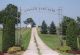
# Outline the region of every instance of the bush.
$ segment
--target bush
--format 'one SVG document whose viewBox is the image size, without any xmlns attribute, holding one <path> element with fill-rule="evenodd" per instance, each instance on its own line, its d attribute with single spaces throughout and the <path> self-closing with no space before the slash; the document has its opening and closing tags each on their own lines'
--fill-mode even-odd
<svg viewBox="0 0 80 55">
<path fill-rule="evenodd" d="M 78 29 L 77 24 L 75 20 L 71 21 L 67 26 L 66 37 L 66 44 L 71 47 L 72 50 L 78 50 L 78 47 L 77 44 L 78 46 L 77 42 L 78 33 L 77 35 L 78 32 Z"/>
<path fill-rule="evenodd" d="M 66 40 L 66 36 L 63 36 L 62 39 L 65 40 Z"/>
<path fill-rule="evenodd" d="M 15 47 L 10 47 L 7 52 L 10 54 L 11 54 L 21 51 L 21 47 L 17 47 L 13 46 Z"/>
<path fill-rule="evenodd" d="M 66 52 L 72 49 L 68 46 L 63 46 L 58 49 L 63 52 Z"/>
</svg>

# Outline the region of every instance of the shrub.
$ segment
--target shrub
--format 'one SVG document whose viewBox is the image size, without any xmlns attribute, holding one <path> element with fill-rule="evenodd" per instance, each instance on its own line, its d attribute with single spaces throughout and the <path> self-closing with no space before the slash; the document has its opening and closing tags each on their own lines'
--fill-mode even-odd
<svg viewBox="0 0 80 55">
<path fill-rule="evenodd" d="M 13 46 L 15 47 L 10 47 L 7 52 L 10 54 L 11 54 L 21 51 L 21 47 L 17 47 Z"/>
<path fill-rule="evenodd" d="M 63 36 L 62 39 L 65 40 L 66 40 L 66 36 Z"/>
<path fill-rule="evenodd" d="M 72 49 L 68 46 L 63 46 L 59 48 L 60 51 L 65 52 L 69 50 L 70 50 Z"/>
<path fill-rule="evenodd" d="M 67 35 L 66 40 L 66 42 L 69 47 L 71 47 L 72 50 L 78 50 L 77 41 L 78 33 L 77 35 L 78 31 L 78 28 L 75 20 L 71 21 L 67 26 L 66 37 Z"/>
</svg>

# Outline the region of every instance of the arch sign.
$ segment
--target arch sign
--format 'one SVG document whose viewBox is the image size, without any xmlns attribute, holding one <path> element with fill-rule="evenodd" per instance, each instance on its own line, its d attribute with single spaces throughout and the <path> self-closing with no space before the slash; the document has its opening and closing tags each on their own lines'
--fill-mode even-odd
<svg viewBox="0 0 80 55">
<path fill-rule="evenodd" d="M 36 11 L 40 10 L 38 11 L 43 10 L 44 11 L 45 10 L 46 11 L 55 12 L 55 9 L 51 8 L 43 8 L 45 7 L 41 8 L 36 7 L 34 8 L 28 8 L 25 10 L 26 12 L 31 11 Z"/>
<path fill-rule="evenodd" d="M 57 15 L 61 16 L 62 14 L 62 8 L 61 7 L 57 9 L 50 8 L 42 7 L 34 7 L 32 8 L 27 8 L 24 10 L 24 14 L 25 12 L 28 13 L 26 12 L 37 11 L 48 11 L 54 13 L 54 11 Z M 57 12 L 56 13 L 56 11 L 57 11 Z"/>
</svg>

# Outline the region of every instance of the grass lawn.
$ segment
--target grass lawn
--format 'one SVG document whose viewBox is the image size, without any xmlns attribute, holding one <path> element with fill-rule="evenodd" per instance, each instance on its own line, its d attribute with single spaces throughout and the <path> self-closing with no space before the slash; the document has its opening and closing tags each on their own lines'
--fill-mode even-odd
<svg viewBox="0 0 80 55">
<path fill-rule="evenodd" d="M 25 31 L 25 28 L 22 32 L 22 46 L 24 49 L 25 50 L 26 50 L 29 44 L 30 39 L 31 35 L 31 29 L 26 29 Z"/>
<path fill-rule="evenodd" d="M 41 39 L 51 48 L 53 49 L 57 49 L 60 45 L 60 43 L 59 39 L 57 35 L 53 35 L 45 34 L 40 34 Z"/>
<path fill-rule="evenodd" d="M 60 48 L 60 40 L 58 35 L 45 34 L 41 34 L 39 33 L 40 38 L 42 39 L 45 44 L 51 48 L 51 49 L 56 50 L 59 48 Z M 65 55 L 72 55 L 74 54 L 64 53 L 66 52 L 62 52 L 58 51 L 62 54 Z M 65 49 L 65 48 L 64 47 L 64 49 Z"/>
</svg>

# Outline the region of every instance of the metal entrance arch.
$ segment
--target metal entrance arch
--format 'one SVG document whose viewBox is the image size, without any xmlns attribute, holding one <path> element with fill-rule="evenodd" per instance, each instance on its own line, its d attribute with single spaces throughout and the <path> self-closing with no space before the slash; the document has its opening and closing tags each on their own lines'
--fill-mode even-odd
<svg viewBox="0 0 80 55">
<path fill-rule="evenodd" d="M 52 15 L 52 16 L 56 15 L 59 20 L 58 22 L 60 23 L 62 19 L 63 15 L 62 17 L 62 8 L 61 7 L 57 9 L 45 7 L 33 7 L 31 8 L 27 8 L 22 11 L 23 15 L 26 15 L 26 17 L 29 13 L 31 15 L 32 12 L 34 17 L 35 13 L 42 13 L 43 17 L 45 14 L 43 13 L 47 13 Z M 28 18 L 29 18 L 29 17 L 28 16 Z"/>
</svg>

